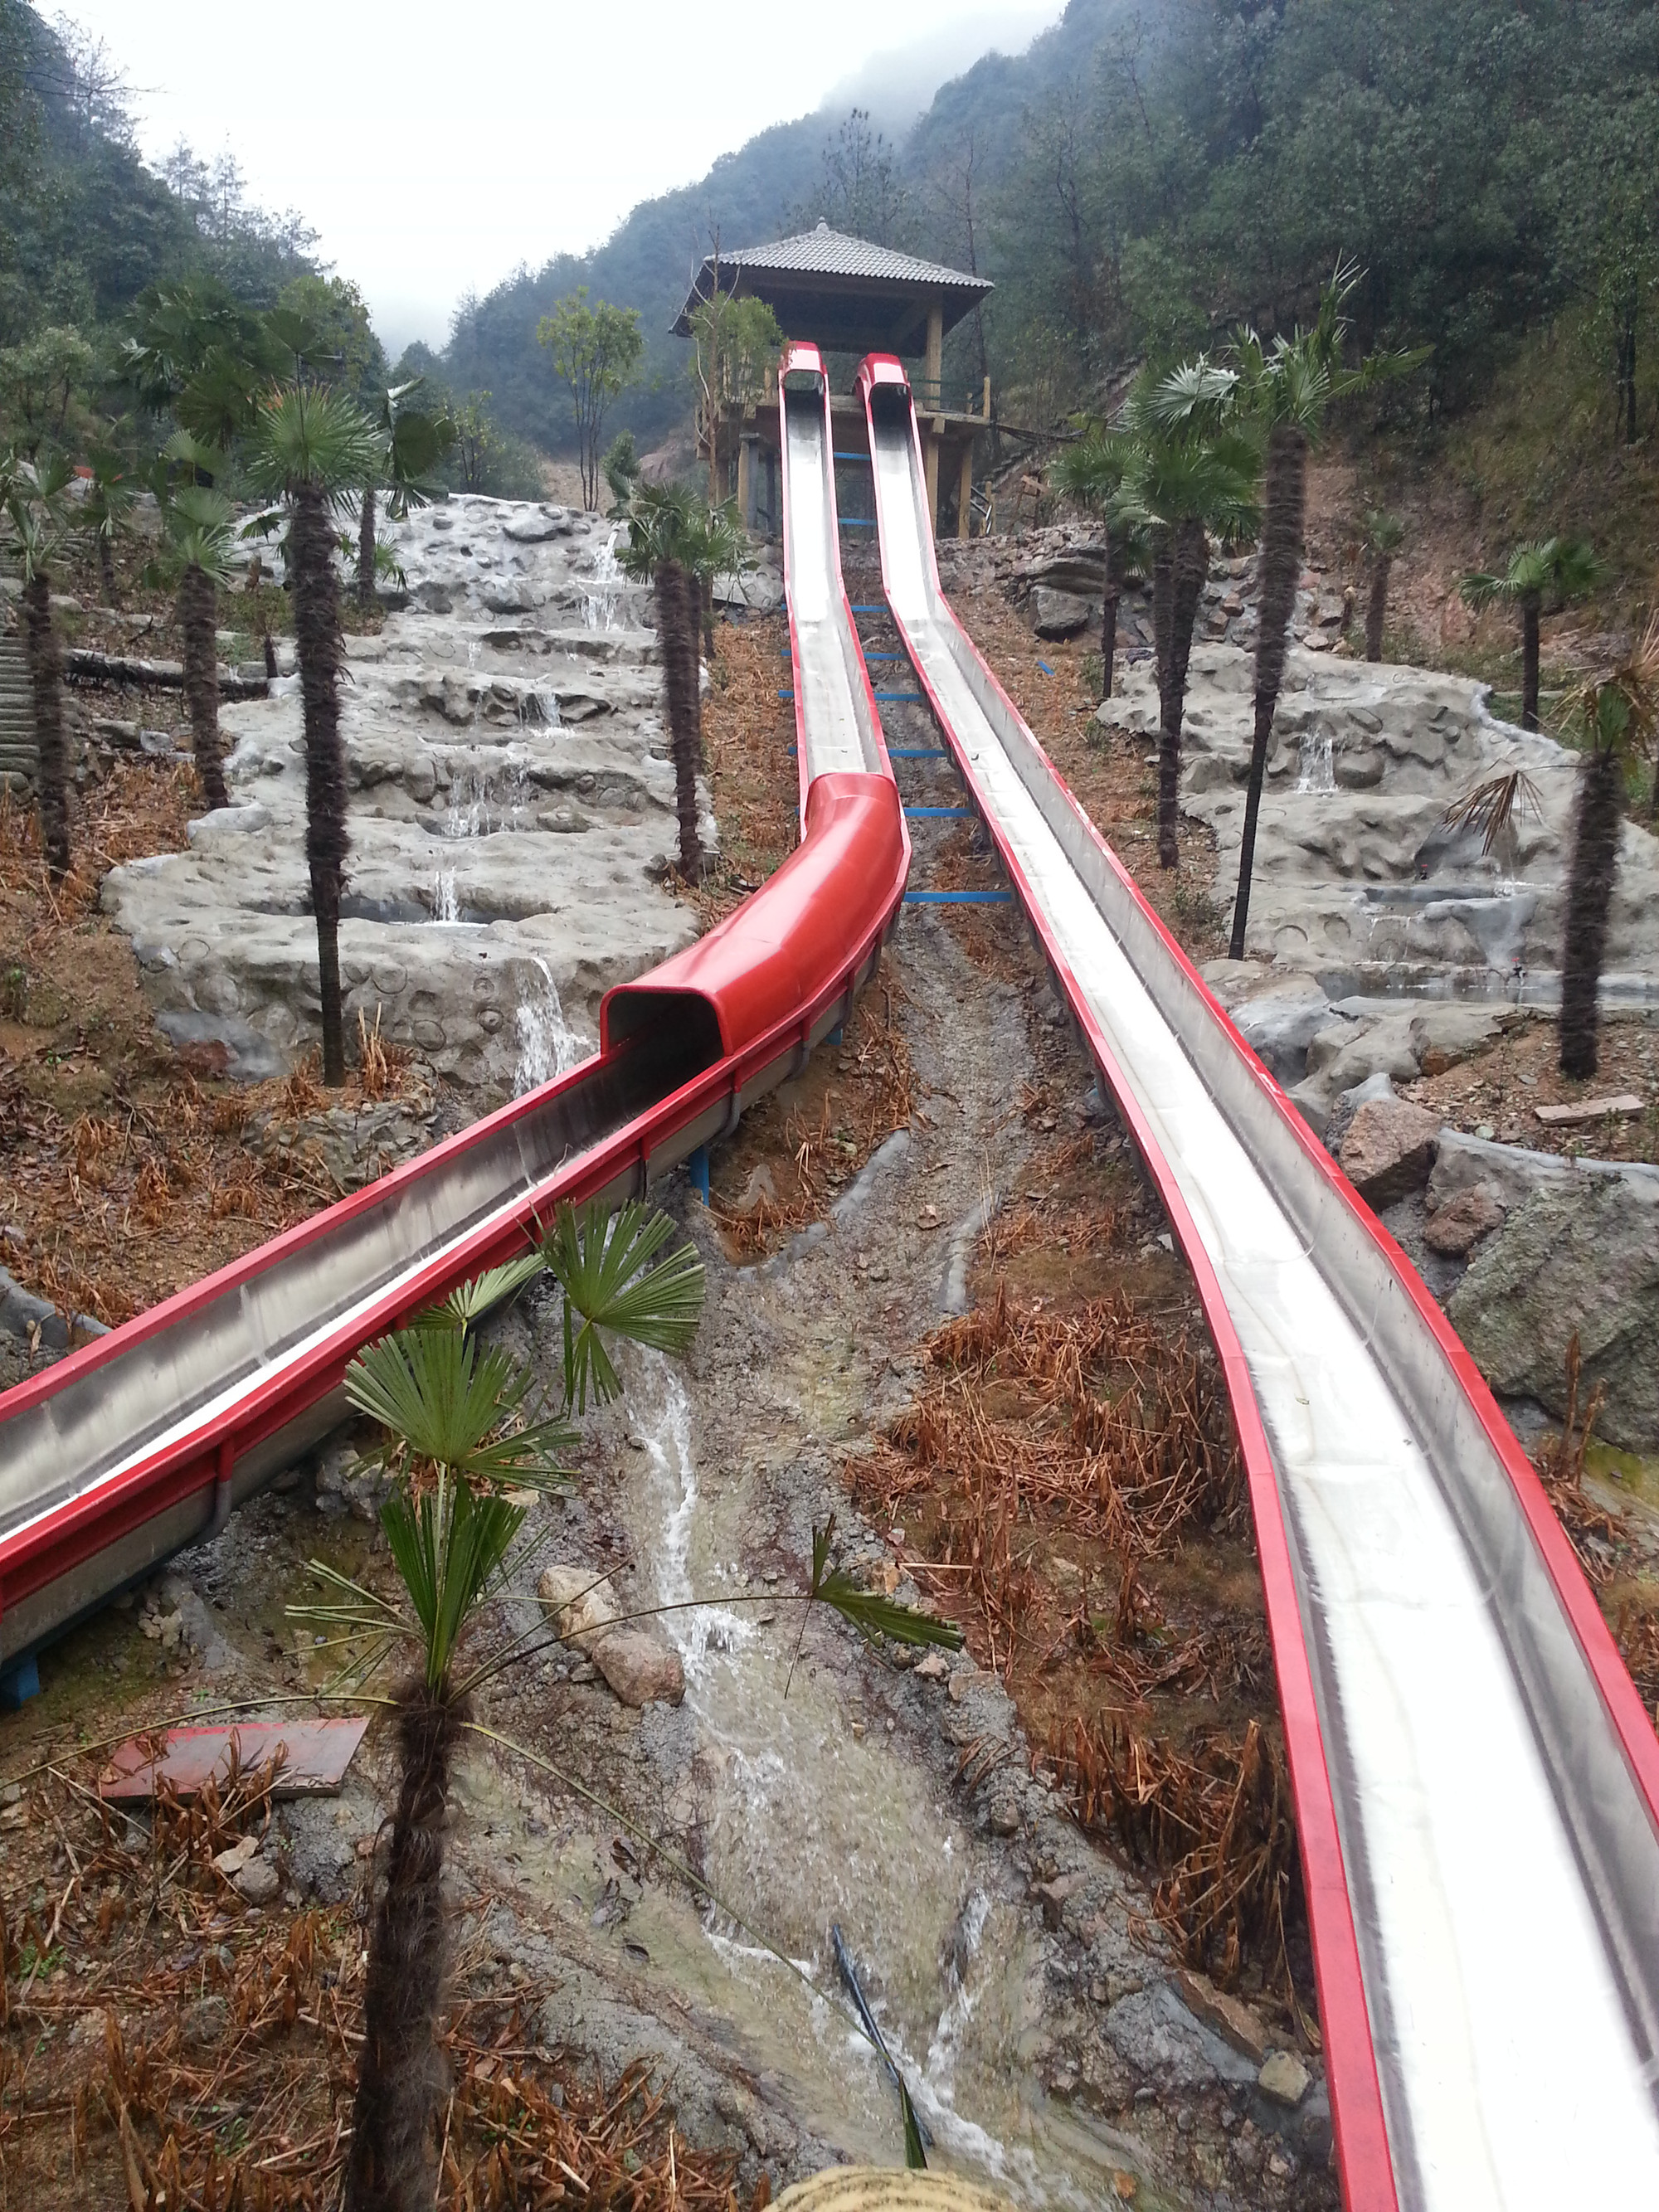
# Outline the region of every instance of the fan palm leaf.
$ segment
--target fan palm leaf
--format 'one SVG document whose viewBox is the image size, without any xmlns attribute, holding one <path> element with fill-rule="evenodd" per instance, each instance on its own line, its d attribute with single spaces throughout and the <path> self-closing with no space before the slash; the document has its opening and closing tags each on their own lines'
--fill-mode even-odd
<svg viewBox="0 0 1659 2212">
<path fill-rule="evenodd" d="M 485 1346 L 461 1329 L 442 1325 L 410 1328 L 376 1340 L 358 1353 L 346 1370 L 345 1390 L 354 1409 L 380 1422 L 413 1460 L 434 1462 L 477 1482 L 537 1488 L 558 1487 L 567 1474 L 558 1460 L 576 1441 L 562 1420 L 528 1421 L 503 1431 L 503 1423 L 517 1422 L 532 1380 L 501 1346 Z"/>
<path fill-rule="evenodd" d="M 544 1262 L 561 1285 L 565 1298 L 565 1402 L 584 1411 L 590 1394 L 596 1404 L 608 1402 L 620 1394 L 620 1382 L 605 1339 L 605 1331 L 668 1353 L 685 1350 L 696 1333 L 706 1289 L 702 1260 L 690 1243 L 657 1259 L 676 1228 L 670 1218 L 633 1200 L 611 1217 L 603 1206 L 562 1207 L 540 1245 Z"/>
</svg>

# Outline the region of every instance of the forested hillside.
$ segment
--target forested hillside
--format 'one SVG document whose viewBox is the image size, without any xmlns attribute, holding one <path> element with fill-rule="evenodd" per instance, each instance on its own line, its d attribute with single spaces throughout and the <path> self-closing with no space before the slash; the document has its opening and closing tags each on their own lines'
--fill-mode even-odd
<svg viewBox="0 0 1659 2212">
<path fill-rule="evenodd" d="M 455 383 L 491 387 L 504 419 L 544 441 L 558 436 L 563 417 L 533 340 L 537 315 L 575 282 L 643 311 L 652 380 L 617 411 L 644 435 L 662 429 L 684 409 L 675 345 L 663 335 L 695 258 L 713 242 L 746 245 L 817 214 L 991 276 L 998 285 L 981 320 L 954 334 L 949 374 L 993 376 L 1005 412 L 1050 417 L 1084 399 L 1124 362 L 1206 343 L 1246 316 L 1270 330 L 1304 312 L 1340 252 L 1357 257 L 1368 273 L 1354 307 L 1364 341 L 1433 346 L 1430 367 L 1391 403 L 1423 422 L 1456 416 L 1485 395 L 1525 335 L 1569 308 L 1602 359 L 1609 422 L 1620 359 L 1634 357 L 1637 426 L 1651 422 L 1647 326 L 1652 311 L 1659 112 L 1659 7 L 1638 0 L 1072 0 L 1062 21 L 1018 59 L 992 55 L 941 91 L 902 146 L 890 147 L 856 118 L 838 129 L 821 118 L 779 127 L 718 164 L 701 184 L 641 207 L 595 254 L 559 259 L 465 307 L 450 353 Z"/>
<path fill-rule="evenodd" d="M 139 160 L 123 100 L 123 81 L 116 65 L 98 44 L 51 27 L 21 0 L 0 0 L 0 349 L 16 349 L 51 329 L 71 329 L 88 343 L 151 283 L 190 273 L 216 276 L 251 305 L 270 305 L 290 280 L 310 270 L 313 234 L 296 215 L 274 218 L 247 204 L 235 162 L 228 156 L 209 167 L 181 145 L 157 176 Z"/>
</svg>

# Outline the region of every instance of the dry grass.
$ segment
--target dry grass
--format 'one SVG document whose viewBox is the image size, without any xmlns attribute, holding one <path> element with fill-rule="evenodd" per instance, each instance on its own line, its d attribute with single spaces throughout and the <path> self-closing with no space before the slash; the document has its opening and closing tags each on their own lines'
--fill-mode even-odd
<svg viewBox="0 0 1659 2212">
<path fill-rule="evenodd" d="M 359 1917 L 351 1911 L 266 1915 L 246 1907 L 213 1855 L 269 1827 L 272 1773 L 267 1769 L 228 1776 L 223 1788 L 187 1806 L 165 1796 L 147 1822 L 113 1817 L 71 1774 L 53 1769 L 27 1801 L 29 1832 L 56 1854 L 43 1890 L 52 1905 L 0 1934 L 5 1977 L 0 2009 L 0 2178 L 7 2202 L 52 2207 L 125 2202 L 134 2212 L 317 2212 L 337 2201 L 348 2144 L 365 1963 Z M 641 2066 L 605 2086 L 536 2045 L 532 2020 L 544 1991 L 525 1984 L 501 2000 L 456 1998 L 445 2040 L 453 2086 L 445 2120 L 439 2212 L 501 2212 L 577 2201 L 628 2212 L 725 2212 L 734 2205 L 729 2157 L 688 2151 Z M 482 1921 L 461 1946 L 462 1974 L 483 1955 Z"/>
<path fill-rule="evenodd" d="M 359 1068 L 343 1092 L 325 1095 L 308 1066 L 289 1079 L 249 1088 L 218 1081 L 191 1049 L 177 1054 L 151 1021 L 130 945 L 98 914 L 98 885 L 109 867 L 137 856 L 182 848 L 195 801 L 192 772 L 185 765 L 120 761 L 74 803 L 75 867 L 62 884 L 52 883 L 41 859 L 36 817 L 0 798 L 0 1222 L 6 1266 L 25 1286 L 63 1311 L 113 1325 L 222 1266 L 340 1194 L 319 1162 L 258 1155 L 242 1140 L 246 1123 L 261 1112 L 280 1123 L 341 1104 L 350 1109 L 404 1094 L 415 1082 L 408 1055 L 381 1040 L 377 1024 L 359 1024 Z"/>
<path fill-rule="evenodd" d="M 1236 1985 L 1247 1957 L 1278 1958 L 1281 1988 L 1295 1996 L 1285 1936 L 1286 1909 L 1294 1921 L 1302 1910 L 1297 1835 L 1283 1760 L 1272 1735 L 1254 1719 L 1246 1724 L 1242 1741 L 1224 1730 L 1207 1735 L 1180 1753 L 1115 1716 L 1089 1724 L 1080 1719 L 1049 1747 L 1050 1764 L 1070 1791 L 1082 1824 L 1113 1832 L 1137 1863 L 1157 1874 L 1153 1900 L 1159 1919 L 1175 1936 L 1188 1963 L 1208 1972 L 1223 1988 Z"/>
<path fill-rule="evenodd" d="M 918 1087 L 901 1020 L 903 990 L 891 977 L 868 988 L 847 1023 L 839 1054 L 821 1047 L 802 1077 L 775 1093 L 744 1119 L 736 1139 L 716 1154 L 711 1208 L 733 1258 L 752 1257 L 824 1213 L 835 1196 L 888 1135 L 920 1117 Z"/>
</svg>

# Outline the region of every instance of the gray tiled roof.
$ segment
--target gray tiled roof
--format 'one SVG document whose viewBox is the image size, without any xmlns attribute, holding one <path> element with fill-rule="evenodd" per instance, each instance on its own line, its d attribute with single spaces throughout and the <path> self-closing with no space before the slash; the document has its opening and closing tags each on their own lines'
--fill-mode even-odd
<svg viewBox="0 0 1659 2212">
<path fill-rule="evenodd" d="M 816 275 L 872 279 L 985 294 L 994 288 L 987 280 L 839 233 L 821 222 L 814 230 L 720 256 L 720 265 Z M 703 264 L 703 279 L 712 281 L 714 263 L 712 255 Z"/>
</svg>

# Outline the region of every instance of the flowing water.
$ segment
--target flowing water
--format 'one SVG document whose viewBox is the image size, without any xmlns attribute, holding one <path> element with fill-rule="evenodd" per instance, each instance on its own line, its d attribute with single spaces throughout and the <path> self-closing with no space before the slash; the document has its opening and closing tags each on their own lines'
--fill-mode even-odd
<svg viewBox="0 0 1659 2212">
<path fill-rule="evenodd" d="M 540 976 L 539 987 L 520 1002 L 514 1013 L 518 1054 L 514 1076 L 514 1094 L 519 1097 L 550 1081 L 575 1066 L 588 1049 L 566 1018 L 555 980 L 544 958 L 532 955 L 532 960 Z"/>
<path fill-rule="evenodd" d="M 1027 2204 L 1082 2208 L 1109 2197 L 1118 2139 L 1077 2114 L 1047 2106 L 1018 2057 L 1031 2024 L 1030 1984 L 1042 1968 L 1036 1942 L 989 1861 L 914 1745 L 863 1712 L 860 1693 L 831 1662 L 815 1626 L 795 1658 L 801 1610 L 786 1599 L 736 1604 L 750 1586 L 737 1562 L 745 1479 L 722 1472 L 713 1497 L 699 1483 L 691 1407 L 678 1370 L 663 1355 L 629 1351 L 623 1359 L 630 1429 L 645 1450 L 627 1503 L 634 1552 L 651 1584 L 629 1595 L 638 1605 L 711 1602 L 662 1618 L 682 1656 L 708 1793 L 702 1832 L 708 1881 L 745 1926 L 710 1908 L 702 1924 L 702 1958 L 681 1956 L 675 1971 L 721 2014 L 753 2063 L 783 2077 L 789 2107 L 817 2132 L 858 2154 L 892 2163 L 898 2126 L 896 2097 L 871 2046 L 842 2005 L 827 1931 L 838 1922 L 859 1965 L 880 2026 L 942 2163 L 990 2179 Z"/>
<path fill-rule="evenodd" d="M 592 577 L 575 580 L 583 592 L 582 623 L 587 629 L 608 631 L 615 628 L 618 598 L 624 580 L 614 551 L 619 532 L 612 528 L 603 548 L 596 554 Z"/>
<path fill-rule="evenodd" d="M 1298 772 L 1296 789 L 1298 793 L 1328 793 L 1335 789 L 1334 766 L 1334 736 L 1329 727 L 1314 725 L 1302 732 L 1298 745 Z"/>
</svg>

